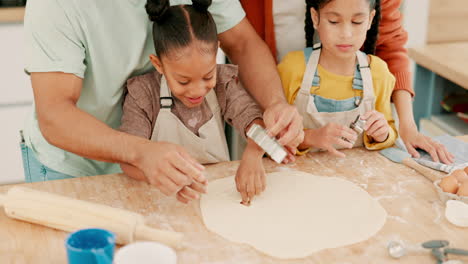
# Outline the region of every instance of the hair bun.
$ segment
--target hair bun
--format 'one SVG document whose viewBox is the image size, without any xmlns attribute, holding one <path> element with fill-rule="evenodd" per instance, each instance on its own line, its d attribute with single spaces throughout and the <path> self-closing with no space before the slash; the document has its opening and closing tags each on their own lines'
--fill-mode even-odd
<svg viewBox="0 0 468 264">
<path fill-rule="evenodd" d="M 169 1 L 170 0 L 147 0 L 147 2 L 145 6 L 145 8 L 150 20 L 154 22 L 159 22 L 163 20 L 165 16 L 168 12 L 167 12 L 170 6 Z"/>
<path fill-rule="evenodd" d="M 211 5 L 212 1 L 213 0 L 192 0 L 192 6 L 197 10 L 202 12 L 206 12 L 207 11 L 209 6 Z"/>
</svg>

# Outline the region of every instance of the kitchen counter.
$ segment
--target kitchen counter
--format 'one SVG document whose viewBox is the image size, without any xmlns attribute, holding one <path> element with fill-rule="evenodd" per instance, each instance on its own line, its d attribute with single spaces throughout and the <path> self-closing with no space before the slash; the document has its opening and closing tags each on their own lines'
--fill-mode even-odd
<svg viewBox="0 0 468 264">
<path fill-rule="evenodd" d="M 434 239 L 445 239 L 450 241 L 451 246 L 468 249 L 468 230 L 453 226 L 444 218 L 444 205 L 439 199 L 431 182 L 415 171 L 402 165 L 391 162 L 378 153 L 359 148 L 345 151 L 347 157 L 343 159 L 336 158 L 327 153 L 313 153 L 299 158 L 295 164 L 278 166 L 270 160 L 264 159 L 265 166 L 268 172 L 300 170 L 318 175 L 338 177 L 352 181 L 378 200 L 388 213 L 387 221 L 382 229 L 373 237 L 366 241 L 344 247 L 319 251 L 305 259 L 291 260 L 280 260 L 264 255 L 248 245 L 233 243 L 207 230 L 201 219 L 198 202 L 185 205 L 177 202 L 175 198 L 163 196 L 158 190 L 142 182 L 138 182 L 123 175 L 106 175 L 18 185 L 55 193 L 137 212 L 145 215 L 148 225 L 162 229 L 175 230 L 185 234 L 186 248 L 178 251 L 179 263 L 234 263 L 238 264 L 261 263 L 322 263 L 326 264 L 339 263 L 389 263 L 426 264 L 435 263 L 429 252 L 413 256 L 407 256 L 395 261 L 387 255 L 386 245 L 391 240 L 400 240 L 415 244 Z M 66 254 L 64 240 L 68 233 L 11 219 L 6 216 L 2 210 L 0 214 L 0 263 L 19 263 L 51 264 L 66 263 Z M 235 161 L 208 166 L 206 172 L 208 180 L 234 175 L 239 164 Z M 4 192 L 14 185 L 0 186 L 0 192 Z M 468 261 L 468 257 L 456 259 Z"/>
</svg>

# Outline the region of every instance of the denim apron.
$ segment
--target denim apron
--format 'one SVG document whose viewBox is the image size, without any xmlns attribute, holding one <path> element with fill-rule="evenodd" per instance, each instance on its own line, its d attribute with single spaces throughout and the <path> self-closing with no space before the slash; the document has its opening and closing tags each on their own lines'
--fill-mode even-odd
<svg viewBox="0 0 468 264">
<path fill-rule="evenodd" d="M 336 123 L 347 127 L 356 119 L 358 115 L 363 115 L 367 112 L 374 109 L 375 105 L 375 99 L 372 78 L 367 56 L 366 54 L 359 51 L 356 54 L 358 62 L 358 69 L 362 78 L 363 98 L 358 97 L 345 100 L 333 100 L 317 96 L 311 93 L 311 87 L 314 82 L 315 73 L 316 73 L 321 51 L 321 44 L 319 43 L 314 45 L 313 51 L 308 60 L 306 65 L 306 69 L 301 86 L 294 103 L 296 105 L 299 112 L 303 117 L 303 123 L 305 128 L 312 129 L 318 129 L 330 123 Z M 358 147 L 363 146 L 363 135 L 361 132 L 353 147 Z M 334 111 L 319 111 L 327 105 L 335 105 Z M 350 102 L 353 104 L 350 108 Z"/>
<path fill-rule="evenodd" d="M 166 79 L 163 75 L 161 78 L 160 97 L 160 110 L 152 133 L 151 140 L 156 141 L 164 141 L 180 145 L 184 147 L 192 157 L 202 164 L 216 163 L 230 160 L 224 129 L 224 122 L 214 89 L 209 92 L 206 97 L 207 102 L 212 114 L 212 118 L 206 123 L 200 127 L 198 136 L 186 127 L 178 117 L 171 112 L 173 101 Z"/>
</svg>

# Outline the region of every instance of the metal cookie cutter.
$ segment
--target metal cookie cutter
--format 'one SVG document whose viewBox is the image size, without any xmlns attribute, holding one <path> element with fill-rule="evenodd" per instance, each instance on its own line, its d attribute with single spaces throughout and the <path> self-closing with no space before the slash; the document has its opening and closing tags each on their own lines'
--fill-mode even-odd
<svg viewBox="0 0 468 264">
<path fill-rule="evenodd" d="M 360 115 L 358 115 L 356 119 L 351 123 L 349 127 L 352 129 L 359 135 L 364 132 L 364 127 L 366 123 L 366 121 L 360 119 Z M 343 137 L 342 139 L 346 141 L 354 144 L 354 142 L 351 142 L 347 139 Z"/>
<path fill-rule="evenodd" d="M 253 124 L 247 132 L 247 136 L 250 138 L 258 145 L 277 163 L 281 163 L 287 155 L 287 153 L 283 146 L 277 142 L 277 140 L 267 135 L 267 131 L 257 124 Z"/>
<path fill-rule="evenodd" d="M 360 134 L 364 132 L 364 127 L 367 121 L 360 119 L 360 115 L 358 115 L 354 122 L 353 121 L 350 125 L 350 128 L 354 130 L 357 134 Z"/>
</svg>

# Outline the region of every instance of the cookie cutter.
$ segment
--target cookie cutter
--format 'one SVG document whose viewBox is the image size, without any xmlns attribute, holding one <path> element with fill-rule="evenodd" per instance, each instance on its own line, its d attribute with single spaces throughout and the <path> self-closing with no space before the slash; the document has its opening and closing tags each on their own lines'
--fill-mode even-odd
<svg viewBox="0 0 468 264">
<path fill-rule="evenodd" d="M 351 123 L 349 127 L 355 131 L 358 135 L 364 132 L 364 129 L 366 122 L 365 120 L 360 119 L 360 115 L 358 115 L 356 119 Z"/>
<path fill-rule="evenodd" d="M 284 160 L 287 155 L 287 152 L 282 145 L 278 143 L 276 139 L 269 136 L 266 130 L 259 125 L 253 124 L 247 132 L 247 136 L 250 138 L 268 154 L 275 162 L 280 163 Z"/>
</svg>

